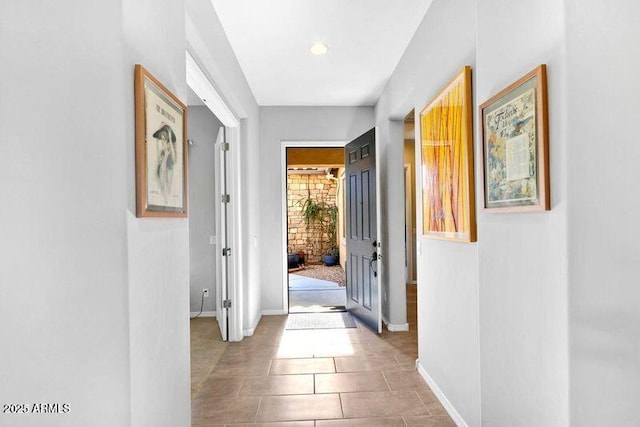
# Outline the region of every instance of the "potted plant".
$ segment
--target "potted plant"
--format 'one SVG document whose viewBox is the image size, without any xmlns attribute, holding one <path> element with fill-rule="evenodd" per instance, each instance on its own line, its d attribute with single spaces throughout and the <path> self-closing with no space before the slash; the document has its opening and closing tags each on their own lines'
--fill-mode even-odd
<svg viewBox="0 0 640 427">
<path fill-rule="evenodd" d="M 299 257 L 297 253 L 293 253 L 292 252 L 288 253 L 288 267 L 289 269 L 294 268 L 298 268 L 300 263 Z"/>
<path fill-rule="evenodd" d="M 316 230 L 318 238 L 318 252 L 323 254 L 322 259 L 325 265 L 332 266 L 339 263 L 339 251 L 337 247 L 337 217 L 338 209 L 335 204 L 330 204 L 322 200 L 314 200 L 309 189 L 307 197 L 302 204 L 302 213 L 308 228 L 312 227 Z M 301 262 L 310 261 L 304 258 L 306 254 L 302 253 L 302 255 L 298 254 Z"/>
<path fill-rule="evenodd" d="M 339 262 L 339 251 L 337 247 L 333 246 L 322 258 L 323 262 L 326 266 L 333 266 L 338 264 Z"/>
<path fill-rule="evenodd" d="M 301 265 L 305 264 L 305 260 L 306 254 L 304 250 L 299 250 L 297 253 L 299 261 L 300 266 Z"/>
<path fill-rule="evenodd" d="M 337 206 L 329 206 L 325 208 L 328 214 L 328 218 L 326 230 L 328 244 L 330 249 L 326 252 L 322 258 L 323 261 L 326 266 L 333 266 L 339 264 L 339 251 L 336 245 L 337 243 Z"/>
</svg>

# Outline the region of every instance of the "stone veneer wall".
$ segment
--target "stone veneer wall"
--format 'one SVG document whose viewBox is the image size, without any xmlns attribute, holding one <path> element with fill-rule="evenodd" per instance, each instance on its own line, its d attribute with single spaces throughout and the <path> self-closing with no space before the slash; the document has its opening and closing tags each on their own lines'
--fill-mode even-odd
<svg viewBox="0 0 640 427">
<path fill-rule="evenodd" d="M 309 197 L 316 202 L 323 202 L 334 207 L 336 203 L 337 182 L 326 178 L 324 175 L 306 175 L 292 174 L 287 176 L 288 235 L 288 252 L 296 252 L 303 250 L 306 254 L 306 262 L 315 263 L 321 261 L 321 257 L 333 246 L 338 246 L 335 242 L 329 244 L 327 234 L 314 225 L 307 226 L 302 210 L 305 200 Z"/>
</svg>

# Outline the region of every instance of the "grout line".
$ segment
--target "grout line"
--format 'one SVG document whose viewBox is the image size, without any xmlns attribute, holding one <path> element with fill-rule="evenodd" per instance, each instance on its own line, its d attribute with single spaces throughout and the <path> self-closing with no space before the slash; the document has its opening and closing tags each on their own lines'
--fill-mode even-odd
<svg viewBox="0 0 640 427">
<path fill-rule="evenodd" d="M 342 418 L 344 419 L 345 417 L 343 405 L 342 398 L 342 394 L 344 393 L 338 393 L 341 409 Z"/>
<path fill-rule="evenodd" d="M 426 410 L 428 415 L 433 415 L 422 398 L 418 392 L 417 390 L 413 390 L 414 392 L 417 396 L 419 400 L 423 405 Z"/>
<path fill-rule="evenodd" d="M 260 411 L 263 398 L 264 397 L 260 396 L 259 404 L 257 409 L 256 414 L 254 418 L 254 424 L 258 423 L 257 422 L 257 419 L 259 412 Z"/>
<path fill-rule="evenodd" d="M 391 386 L 384 372 L 384 371 L 380 370 L 382 371 L 380 371 L 385 381 L 385 383 L 386 383 L 389 390 L 390 391 L 392 391 Z"/>
<path fill-rule="evenodd" d="M 241 382 L 240 387 L 239 387 L 235 397 L 238 398 L 240 397 L 240 392 L 242 389 L 247 378 L 247 376 L 243 376 L 242 378 L 243 378 Z"/>
</svg>

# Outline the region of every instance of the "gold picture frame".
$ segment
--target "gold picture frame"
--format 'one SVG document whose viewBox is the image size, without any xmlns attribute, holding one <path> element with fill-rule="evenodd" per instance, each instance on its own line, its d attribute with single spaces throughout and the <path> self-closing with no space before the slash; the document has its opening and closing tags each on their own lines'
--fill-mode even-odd
<svg viewBox="0 0 640 427">
<path fill-rule="evenodd" d="M 422 203 L 423 235 L 427 237 L 466 242 L 476 242 L 476 235 L 473 145 L 472 102 L 471 87 L 471 67 L 465 66 L 420 113 L 421 156 L 422 162 Z"/>
<path fill-rule="evenodd" d="M 479 106 L 479 113 L 482 123 L 483 169 L 483 191 L 484 209 L 488 212 L 513 212 L 550 210 L 550 198 L 547 93 L 546 65 L 542 64 Z"/>
<path fill-rule="evenodd" d="M 134 70 L 135 122 L 136 196 L 136 217 L 176 217 L 183 218 L 188 216 L 188 205 L 186 111 L 186 106 L 141 65 L 137 63 Z"/>
</svg>

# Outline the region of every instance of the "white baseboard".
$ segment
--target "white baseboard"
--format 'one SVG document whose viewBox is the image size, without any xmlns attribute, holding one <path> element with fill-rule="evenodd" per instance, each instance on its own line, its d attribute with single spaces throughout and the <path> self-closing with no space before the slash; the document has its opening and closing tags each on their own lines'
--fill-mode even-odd
<svg viewBox="0 0 640 427">
<path fill-rule="evenodd" d="M 284 310 L 263 310 L 262 313 L 262 315 L 268 315 L 266 316 L 273 315 L 287 315 L 288 313 L 288 311 Z"/>
<path fill-rule="evenodd" d="M 216 317 L 217 314 L 216 311 L 204 311 L 197 317 Z M 200 312 L 191 312 L 190 315 L 191 318 L 194 318 Z"/>
<path fill-rule="evenodd" d="M 416 363 L 417 370 L 429 386 L 434 394 L 438 399 L 458 427 L 468 427 L 468 425 L 435 382 L 422 365 L 418 359 Z"/>
<path fill-rule="evenodd" d="M 386 317 L 382 315 L 382 320 L 384 325 L 386 325 L 387 329 L 391 332 L 395 332 L 408 331 L 409 329 L 409 325 L 408 323 L 402 324 L 394 324 L 390 323 Z"/>
<path fill-rule="evenodd" d="M 246 336 L 251 336 L 254 334 L 260 320 L 263 315 L 267 316 L 270 315 L 286 315 L 289 313 L 283 310 L 263 310 L 257 317 L 254 323 L 251 328 L 245 329 L 243 331 L 243 335 Z"/>
<path fill-rule="evenodd" d="M 387 323 L 386 325 L 388 330 L 391 332 L 395 332 L 408 331 L 409 329 L 409 325 L 408 323 L 400 324 L 393 324 Z"/>
<path fill-rule="evenodd" d="M 251 336 L 255 333 L 255 329 L 256 329 L 261 319 L 262 315 L 260 312 L 256 318 L 256 319 L 251 327 L 243 330 L 243 335 L 246 336 Z"/>
</svg>

